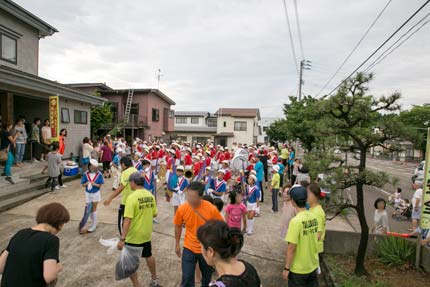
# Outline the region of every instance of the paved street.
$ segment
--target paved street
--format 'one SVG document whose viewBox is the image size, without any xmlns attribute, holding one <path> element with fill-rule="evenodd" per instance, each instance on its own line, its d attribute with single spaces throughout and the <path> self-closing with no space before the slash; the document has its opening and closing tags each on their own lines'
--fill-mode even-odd
<svg viewBox="0 0 430 287">
<path fill-rule="evenodd" d="M 402 198 L 411 199 L 413 195 L 413 191 L 411 185 L 411 177 L 415 168 L 415 164 L 411 163 L 404 163 L 406 164 L 391 161 L 372 158 L 368 157 L 367 160 L 367 168 L 374 171 L 384 171 L 399 178 L 398 184 L 394 187 L 388 183 L 381 189 L 368 186 L 365 187 L 365 199 L 366 217 L 369 227 L 373 225 L 374 207 L 374 203 L 377 198 L 380 197 L 388 199 L 389 194 L 393 193 L 397 187 L 402 187 Z M 410 222 L 404 221 L 400 221 L 390 218 L 390 227 L 391 231 L 407 233 L 410 226 Z M 355 216 L 349 216 L 354 227 L 359 231 L 359 223 Z M 348 164 L 358 164 L 357 160 L 353 159 L 352 156 L 348 156 Z M 355 190 L 351 188 L 351 196 L 354 202 L 356 198 Z M 389 215 L 395 210 L 390 206 L 387 209 Z"/>
<path fill-rule="evenodd" d="M 82 236 L 78 235 L 77 227 L 83 211 L 84 201 L 84 191 L 76 180 L 68 183 L 69 187 L 53 194 L 46 194 L 25 204 L 1 214 L 0 221 L 0 248 L 4 248 L 10 238 L 17 230 L 34 225 L 34 217 L 38 208 L 45 203 L 56 201 L 65 205 L 71 213 L 71 220 L 59 235 L 61 241 L 60 248 L 60 258 L 65 267 L 60 277 L 58 286 L 65 287 L 88 286 L 92 287 L 103 286 L 130 286 L 129 281 L 114 282 L 114 268 L 118 254 L 107 255 L 106 248 L 97 243 L 100 238 L 112 238 L 118 236 L 116 223 L 119 200 L 115 200 L 108 208 L 100 206 L 98 213 L 100 223 L 95 233 Z M 246 237 L 244 247 L 240 257 L 252 263 L 257 269 L 265 287 L 286 286 L 280 275 L 283 267 L 284 253 L 284 244 L 280 237 L 280 214 L 273 214 L 269 212 L 269 204 L 264 202 L 262 210 L 263 216 L 256 220 L 255 228 L 256 234 L 251 237 Z M 153 247 L 157 262 L 158 273 L 163 286 L 178 286 L 180 278 L 180 261 L 174 253 L 174 230 L 172 222 L 173 208 L 165 200 L 160 189 L 158 199 L 160 224 L 154 225 Z M 340 218 L 327 223 L 327 229 L 351 230 L 347 223 Z M 149 280 L 149 271 L 142 260 L 139 273 L 142 281 L 146 286 Z M 109 180 L 102 190 L 103 197 L 110 193 L 111 181 Z"/>
</svg>

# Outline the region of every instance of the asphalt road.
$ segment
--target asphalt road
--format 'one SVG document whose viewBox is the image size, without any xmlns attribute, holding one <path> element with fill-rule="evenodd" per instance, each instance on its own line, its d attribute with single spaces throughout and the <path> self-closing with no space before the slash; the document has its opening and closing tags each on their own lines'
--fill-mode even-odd
<svg viewBox="0 0 430 287">
<path fill-rule="evenodd" d="M 396 176 L 399 180 L 398 184 L 395 187 L 390 184 L 386 184 L 382 189 L 366 186 L 364 195 L 365 203 L 366 217 L 369 227 L 373 225 L 374 207 L 375 200 L 380 197 L 388 200 L 388 195 L 393 193 L 397 187 L 402 187 L 402 198 L 411 200 L 414 192 L 412 186 L 411 178 L 416 165 L 411 163 L 404 164 L 387 160 L 377 159 L 368 157 L 366 162 L 367 168 L 373 171 L 384 171 L 391 175 Z M 406 221 L 400 221 L 390 218 L 390 230 L 395 232 L 408 233 L 408 229 L 411 225 L 411 223 Z M 352 225 L 359 231 L 359 223 L 357 217 L 356 216 L 349 216 Z M 355 189 L 351 189 L 350 193 L 354 204 L 356 201 L 356 196 Z M 348 164 L 358 164 L 358 161 L 352 158 L 352 156 L 348 156 Z M 387 210 L 390 216 L 394 212 L 394 208 L 388 205 Z"/>
</svg>

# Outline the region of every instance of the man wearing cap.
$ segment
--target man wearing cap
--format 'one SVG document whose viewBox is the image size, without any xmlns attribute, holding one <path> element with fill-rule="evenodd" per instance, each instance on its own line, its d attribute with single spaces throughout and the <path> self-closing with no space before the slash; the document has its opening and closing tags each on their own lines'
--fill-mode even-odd
<svg viewBox="0 0 430 287">
<path fill-rule="evenodd" d="M 186 198 L 185 197 L 185 193 L 189 184 L 188 180 L 185 178 L 184 173 L 185 170 L 183 166 L 178 166 L 176 169 L 177 181 L 177 185 L 174 192 L 173 193 L 171 202 L 174 208 L 174 212 L 176 215 L 176 212 L 179 206 L 185 203 Z"/>
<path fill-rule="evenodd" d="M 290 195 L 293 205 L 297 210 L 296 216 L 291 219 L 285 240 L 288 244 L 286 255 L 286 262 L 283 273 L 283 278 L 288 280 L 288 286 L 292 287 L 301 286 L 299 287 L 307 286 L 311 287 L 318 286 L 317 270 L 319 265 L 318 248 L 318 221 L 316 216 L 310 211 L 306 210 L 307 194 L 307 189 L 301 186 L 295 186 L 290 191 Z"/>
<path fill-rule="evenodd" d="M 100 189 L 104 182 L 103 175 L 98 169 L 99 164 L 97 160 L 91 158 L 89 168 L 82 176 L 81 181 L 81 185 L 85 188 L 86 194 L 85 192 L 86 198 L 86 206 L 91 205 L 91 212 L 90 217 L 92 221 L 92 225 L 86 230 L 82 228 L 79 233 L 93 232 L 96 230 L 97 220 L 97 206 L 101 199 Z"/>
<path fill-rule="evenodd" d="M 132 193 L 127 198 L 125 206 L 123 230 L 122 231 L 120 240 L 117 246 L 120 250 L 129 246 L 142 248 L 142 252 L 141 257 L 145 258 L 149 270 L 151 274 L 150 287 L 159 287 L 160 285 L 156 275 L 156 264 L 155 259 L 152 255 L 152 247 L 151 243 L 153 227 L 153 220 L 158 214 L 155 198 L 150 192 L 143 187 L 145 180 L 140 172 L 135 172 L 130 175 L 129 180 Z M 141 286 L 136 272 L 130 276 L 133 286 Z"/>
<path fill-rule="evenodd" d="M 214 198 L 222 198 L 222 197 L 227 191 L 227 185 L 225 181 L 224 182 L 225 171 L 221 169 L 217 171 L 217 177 L 213 179 L 210 187 L 212 190 L 211 196 Z"/>
</svg>

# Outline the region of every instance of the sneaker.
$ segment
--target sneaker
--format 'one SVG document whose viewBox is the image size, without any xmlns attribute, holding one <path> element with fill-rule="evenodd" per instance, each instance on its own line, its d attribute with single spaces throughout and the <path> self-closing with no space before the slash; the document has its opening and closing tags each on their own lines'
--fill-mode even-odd
<svg viewBox="0 0 430 287">
<path fill-rule="evenodd" d="M 88 228 L 87 232 L 90 233 L 97 231 L 96 230 L 96 226 L 92 225 L 90 228 Z"/>
<path fill-rule="evenodd" d="M 67 188 L 67 186 L 63 184 L 64 185 L 58 186 L 61 188 Z"/>
<path fill-rule="evenodd" d="M 246 234 L 247 236 L 251 236 L 255 233 L 253 232 L 247 232 Z"/>
<path fill-rule="evenodd" d="M 4 179 L 7 181 L 12 184 L 16 184 L 15 183 L 11 177 L 9 176 L 8 176 Z"/>
<path fill-rule="evenodd" d="M 153 223 L 155 224 L 159 224 L 161 222 L 157 221 L 159 220 L 153 219 Z"/>
<path fill-rule="evenodd" d="M 33 159 L 33 163 L 36 163 L 40 161 L 36 159 Z"/>
<path fill-rule="evenodd" d="M 152 287 L 162 287 L 160 284 L 158 279 L 150 279 L 150 282 L 149 286 Z"/>
<path fill-rule="evenodd" d="M 41 162 L 45 162 L 45 159 L 41 158 L 40 161 Z"/>
<path fill-rule="evenodd" d="M 58 186 L 55 186 L 55 190 L 60 190 L 60 186 L 56 185 Z"/>
</svg>

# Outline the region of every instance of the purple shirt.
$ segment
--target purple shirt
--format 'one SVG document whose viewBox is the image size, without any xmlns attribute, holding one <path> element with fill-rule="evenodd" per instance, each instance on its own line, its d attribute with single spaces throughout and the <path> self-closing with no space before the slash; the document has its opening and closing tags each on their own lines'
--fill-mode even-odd
<svg viewBox="0 0 430 287">
<path fill-rule="evenodd" d="M 112 152 L 108 145 L 103 145 L 101 149 L 101 150 L 103 153 L 101 161 L 104 162 L 108 162 L 112 161 Z"/>
</svg>

